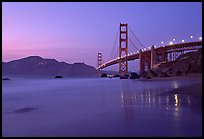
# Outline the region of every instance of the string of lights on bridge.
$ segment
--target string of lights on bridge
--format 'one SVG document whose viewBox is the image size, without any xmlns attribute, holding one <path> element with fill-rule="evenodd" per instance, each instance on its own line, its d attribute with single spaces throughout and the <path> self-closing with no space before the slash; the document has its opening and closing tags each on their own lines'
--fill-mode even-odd
<svg viewBox="0 0 204 139">
<path fill-rule="evenodd" d="M 177 40 L 175 39 L 174 38 L 172 43 L 172 40 L 169 44 L 169 45 L 173 45 L 173 42 Z M 199 37 L 200 42 L 202 39 L 202 37 Z M 186 42 L 184 41 L 186 40 L 181 40 L 182 43 Z M 194 36 L 190 36 L 191 40 L 193 37 Z M 164 42 L 161 42 L 161 44 L 164 44 Z"/>
<path fill-rule="evenodd" d="M 108 63 L 112 62 L 118 59 L 118 60 L 122 58 L 124 58 L 131 55 L 139 53 L 138 49 L 137 51 L 131 53 L 127 55 L 121 56 L 123 57 L 118 57 L 114 59 L 108 61 L 101 65 L 104 66 Z M 151 47 L 147 47 L 149 48 L 144 48 L 140 50 L 143 52 L 149 50 L 151 50 Z M 170 40 L 169 45 L 173 45 L 176 40 L 174 37 L 173 41 L 171 41 Z M 161 47 L 165 47 L 164 43 L 165 42 L 161 41 Z M 181 40 L 181 43 L 185 43 L 185 40 Z M 202 37 L 197 38 L 201 41 L 202 41 Z M 193 39 L 193 36 L 190 36 L 191 39 Z M 155 44 L 154 47 L 156 48 Z M 167 44 L 166 46 L 168 46 Z"/>
</svg>

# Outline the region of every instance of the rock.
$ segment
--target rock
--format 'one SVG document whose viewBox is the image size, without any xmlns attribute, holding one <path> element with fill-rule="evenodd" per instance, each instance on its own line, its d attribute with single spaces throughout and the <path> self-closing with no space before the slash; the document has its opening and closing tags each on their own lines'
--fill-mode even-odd
<svg viewBox="0 0 204 139">
<path fill-rule="evenodd" d="M 112 77 L 119 77 L 121 76 L 117 74 Z"/>
<path fill-rule="evenodd" d="M 165 67 L 160 70 L 164 73 L 168 72 L 170 68 L 169 67 Z"/>
<path fill-rule="evenodd" d="M 145 72 L 139 72 L 139 77 L 147 78 L 146 77 L 147 71 L 143 71 Z"/>
<path fill-rule="evenodd" d="M 177 71 L 176 75 L 178 76 L 182 75 L 182 71 L 178 70 Z"/>
<path fill-rule="evenodd" d="M 166 73 L 164 73 L 164 77 L 171 77 Z"/>
<path fill-rule="evenodd" d="M 129 77 L 129 75 L 123 75 L 125 76 L 121 76 L 120 79 L 128 79 Z"/>
<path fill-rule="evenodd" d="M 4 78 L 1 80 L 11 80 L 8 78 Z"/>
<path fill-rule="evenodd" d="M 152 77 L 150 78 L 157 77 L 158 76 L 158 72 L 157 74 L 155 69 L 155 71 L 152 69 L 151 69 L 147 71 L 146 76 Z"/>
<path fill-rule="evenodd" d="M 100 76 L 103 77 L 107 77 L 107 75 L 108 74 L 104 73 Z"/>
<path fill-rule="evenodd" d="M 25 108 L 23 108 L 15 110 L 14 113 L 24 113 L 32 111 L 38 108 L 27 107 Z"/>
<path fill-rule="evenodd" d="M 130 76 L 130 79 L 138 79 L 139 77 L 139 75 L 137 73 L 133 72 L 132 72 Z"/>
<path fill-rule="evenodd" d="M 160 64 L 157 69 L 153 70 L 151 70 L 147 71 L 146 75 L 143 76 L 150 76 L 151 78 L 154 77 L 154 71 L 158 76 L 159 77 L 168 77 L 185 75 L 189 74 L 202 73 L 202 48 L 201 48 L 198 50 L 193 52 L 189 52 L 184 54 L 182 54 L 174 61 L 172 61 L 165 63 Z"/>
<path fill-rule="evenodd" d="M 61 76 L 55 76 L 55 78 L 64 78 Z"/>
<path fill-rule="evenodd" d="M 169 68 L 169 70 L 167 72 L 168 75 L 171 76 L 174 74 L 174 70 L 171 68 Z"/>
</svg>

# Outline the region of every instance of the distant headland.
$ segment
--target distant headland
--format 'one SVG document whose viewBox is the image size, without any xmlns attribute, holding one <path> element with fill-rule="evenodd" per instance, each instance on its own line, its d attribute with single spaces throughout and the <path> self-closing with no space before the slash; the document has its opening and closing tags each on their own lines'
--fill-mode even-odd
<svg viewBox="0 0 204 139">
<path fill-rule="evenodd" d="M 44 76 L 54 76 L 59 75 L 63 76 L 80 77 L 90 77 L 95 76 L 97 75 L 97 71 L 94 67 L 87 65 L 84 63 L 79 63 L 69 64 L 65 62 L 60 62 L 54 59 L 45 59 L 39 56 L 30 56 L 28 57 L 8 62 L 2 62 L 2 75 L 25 75 Z"/>
</svg>

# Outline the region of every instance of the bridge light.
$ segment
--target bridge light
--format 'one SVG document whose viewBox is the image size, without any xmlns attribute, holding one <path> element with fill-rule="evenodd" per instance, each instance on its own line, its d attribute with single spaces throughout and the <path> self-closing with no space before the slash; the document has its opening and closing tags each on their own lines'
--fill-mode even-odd
<svg viewBox="0 0 204 139">
<path fill-rule="evenodd" d="M 128 55 L 129 57 L 129 54 Z"/>
<path fill-rule="evenodd" d="M 172 40 L 175 41 L 175 39 Z"/>
<path fill-rule="evenodd" d="M 202 37 L 199 37 L 199 40 L 202 40 Z"/>
<path fill-rule="evenodd" d="M 144 48 L 144 52 L 146 49 L 147 48 Z"/>
<path fill-rule="evenodd" d="M 191 40 L 193 37 L 194 36 L 190 36 Z"/>
<path fill-rule="evenodd" d="M 153 46 L 156 48 L 156 45 Z"/>
<path fill-rule="evenodd" d="M 132 56 L 132 53 L 131 54 Z"/>
<path fill-rule="evenodd" d="M 150 47 L 147 48 L 152 49 Z"/>
<path fill-rule="evenodd" d="M 139 51 L 136 52 L 139 53 Z"/>
<path fill-rule="evenodd" d="M 168 43 L 171 45 L 173 45 L 173 42 Z"/>
<path fill-rule="evenodd" d="M 161 42 L 162 45 L 164 42 Z"/>
<path fill-rule="evenodd" d="M 184 42 L 184 40 L 181 41 Z"/>
</svg>

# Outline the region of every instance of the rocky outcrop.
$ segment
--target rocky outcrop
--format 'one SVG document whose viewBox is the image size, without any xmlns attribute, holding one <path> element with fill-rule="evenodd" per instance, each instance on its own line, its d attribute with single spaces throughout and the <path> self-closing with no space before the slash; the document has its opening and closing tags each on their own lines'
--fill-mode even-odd
<svg viewBox="0 0 204 139">
<path fill-rule="evenodd" d="M 120 76 L 120 79 L 128 79 L 129 77 L 129 75 L 123 75 L 125 76 Z"/>
<path fill-rule="evenodd" d="M 143 77 L 148 78 L 160 77 L 160 78 L 176 76 L 181 76 L 196 73 L 202 73 L 202 48 L 200 48 L 200 49 L 194 52 L 191 52 L 180 55 L 175 61 L 172 61 L 167 63 L 163 63 L 159 65 L 157 69 L 151 69 L 147 71 L 143 75 Z"/>
<path fill-rule="evenodd" d="M 132 72 L 130 76 L 130 79 L 138 79 L 139 77 L 139 75 L 137 73 L 133 72 Z"/>
</svg>

